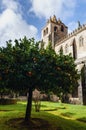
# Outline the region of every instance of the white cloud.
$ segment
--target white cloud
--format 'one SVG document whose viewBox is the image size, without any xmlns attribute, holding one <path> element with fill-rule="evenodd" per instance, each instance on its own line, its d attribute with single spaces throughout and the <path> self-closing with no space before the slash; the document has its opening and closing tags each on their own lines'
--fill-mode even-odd
<svg viewBox="0 0 86 130">
<path fill-rule="evenodd" d="M 3 0 L 2 4 L 3 10 L 3 11 L 0 15 L 0 46 L 4 46 L 7 40 L 8 41 L 10 39 L 12 40 L 21 38 L 25 36 L 29 37 L 28 38 L 32 37 L 36 37 L 37 35 L 37 28 L 32 25 L 29 25 L 22 17 L 21 13 L 20 12 L 22 11 L 19 11 L 19 3 L 15 2 L 13 1 L 15 0 L 10 0 L 8 5 L 7 1 L 8 3 L 8 0 Z"/>
<path fill-rule="evenodd" d="M 19 3 L 18 3 L 13 0 L 9 0 L 9 3 L 8 0 L 2 0 L 3 9 L 9 8 L 10 9 L 14 11 L 18 11 L 20 6 Z"/>
<path fill-rule="evenodd" d="M 30 0 L 32 5 L 32 6 L 29 11 L 32 12 L 34 12 L 36 16 L 41 17 L 43 17 L 48 18 L 54 14 L 58 17 L 60 17 L 64 19 L 72 15 L 73 15 L 76 3 L 76 0 Z"/>
</svg>

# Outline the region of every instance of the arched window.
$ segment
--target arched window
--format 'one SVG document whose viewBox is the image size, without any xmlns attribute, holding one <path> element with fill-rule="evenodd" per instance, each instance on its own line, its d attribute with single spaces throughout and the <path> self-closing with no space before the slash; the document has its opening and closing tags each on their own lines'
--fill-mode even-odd
<svg viewBox="0 0 86 130">
<path fill-rule="evenodd" d="M 75 39 L 74 39 L 72 44 L 73 50 L 73 56 L 74 60 L 77 59 L 77 48 Z"/>
<path fill-rule="evenodd" d="M 59 50 L 59 53 L 62 54 L 63 54 L 63 47 L 61 46 Z"/>
<path fill-rule="evenodd" d="M 46 28 L 46 34 L 48 34 L 48 28 Z"/>
<path fill-rule="evenodd" d="M 44 29 L 43 35 L 45 36 L 46 32 Z"/>
<path fill-rule="evenodd" d="M 68 53 L 68 45 L 66 43 L 65 48 L 65 53 Z"/>
<path fill-rule="evenodd" d="M 55 26 L 54 28 L 54 32 L 57 32 L 57 27 Z"/>
<path fill-rule="evenodd" d="M 64 32 L 64 28 L 62 24 L 61 27 L 61 31 Z"/>
<path fill-rule="evenodd" d="M 83 45 L 83 37 L 81 35 L 79 38 L 79 47 L 82 47 Z"/>
</svg>

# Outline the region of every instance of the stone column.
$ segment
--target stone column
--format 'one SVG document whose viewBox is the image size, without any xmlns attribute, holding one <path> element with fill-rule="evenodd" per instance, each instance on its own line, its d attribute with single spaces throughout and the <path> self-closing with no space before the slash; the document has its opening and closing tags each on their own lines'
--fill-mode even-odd
<svg viewBox="0 0 86 130">
<path fill-rule="evenodd" d="M 84 83 L 85 81 L 83 88 L 83 105 L 86 105 L 86 62 L 84 62 L 84 80 L 85 78 Z"/>
<path fill-rule="evenodd" d="M 78 96 L 81 104 L 83 105 L 83 97 L 82 86 L 81 77 L 80 75 L 80 79 L 78 81 L 79 86 L 78 89 Z M 79 71 L 79 73 L 80 73 L 80 72 Z"/>
</svg>

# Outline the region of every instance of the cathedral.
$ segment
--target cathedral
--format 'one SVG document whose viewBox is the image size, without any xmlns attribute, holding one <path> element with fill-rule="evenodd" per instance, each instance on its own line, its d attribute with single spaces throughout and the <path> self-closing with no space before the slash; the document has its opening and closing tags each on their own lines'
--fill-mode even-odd
<svg viewBox="0 0 86 130">
<path fill-rule="evenodd" d="M 68 34 L 68 28 L 59 18 L 58 21 L 55 15 L 52 17 L 50 17 L 50 18 L 47 22 L 45 26 L 42 30 L 42 39 L 41 46 L 43 42 L 45 49 L 48 44 L 50 40 L 51 41 L 53 49 L 55 49 L 56 53 L 59 54 L 59 52 L 61 49 L 61 48 L 63 49 L 63 53 L 64 55 L 68 55 L 70 52 L 75 61 L 76 66 L 77 64 L 78 73 L 84 72 L 83 73 L 84 77 L 83 79 L 85 80 L 82 80 L 82 75 L 80 78 L 78 82 L 79 82 L 78 91 L 78 97 L 80 101 L 81 104 L 85 104 L 86 106 L 86 26 L 85 24 L 81 25 L 80 26 L 80 22 L 78 22 L 78 26 L 77 29 L 76 29 L 72 32 Z"/>
</svg>

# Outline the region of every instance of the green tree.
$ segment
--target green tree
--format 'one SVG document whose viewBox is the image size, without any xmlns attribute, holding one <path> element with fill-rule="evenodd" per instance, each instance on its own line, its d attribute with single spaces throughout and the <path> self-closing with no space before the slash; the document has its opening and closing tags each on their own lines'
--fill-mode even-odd
<svg viewBox="0 0 86 130">
<path fill-rule="evenodd" d="M 58 92 L 64 94 L 62 95 L 67 95 L 68 93 L 72 93 L 71 94 L 75 92 L 73 91 L 76 91 L 78 87 L 78 80 L 80 75 L 78 74 L 78 70 L 76 69 L 76 65 L 75 65 L 73 57 L 72 58 L 71 54 L 67 55 L 63 55 L 63 51 L 61 49 L 59 56 L 58 54 L 57 63 L 58 63 L 57 67 L 58 77 L 57 75 L 58 79 L 58 86 L 60 87 L 56 88 L 59 90 L 57 90 Z"/>
<path fill-rule="evenodd" d="M 11 63 L 11 60 L 12 56 L 10 55 L 11 53 L 12 46 L 10 42 L 11 42 L 9 39 L 9 44 L 7 41 L 7 47 L 3 47 L 1 48 L 0 46 L 0 90 L 1 98 L 5 92 L 6 94 L 8 90 L 7 88 L 8 80 L 8 76 Z"/>
<path fill-rule="evenodd" d="M 6 67 L 5 69 L 2 66 L 3 71 L 7 68 L 8 68 L 8 71 L 6 79 L 7 83 L 6 87 L 14 91 L 21 91 L 28 92 L 28 98 L 26 110 L 25 119 L 26 121 L 30 120 L 31 115 L 32 97 L 32 92 L 35 88 L 46 91 L 46 92 L 51 91 L 57 91 L 65 93 L 65 92 L 69 92 L 76 86 L 72 86 L 76 83 L 77 85 L 78 74 L 77 76 L 77 71 L 75 68 L 74 61 L 72 57 L 70 56 L 64 56 L 63 53 L 60 53 L 60 55 L 57 55 L 53 49 L 50 43 L 46 49 L 41 48 L 40 50 L 38 41 L 37 44 L 33 38 L 28 40 L 25 36 L 24 38 L 19 40 L 15 40 L 15 44 L 13 47 L 11 41 L 9 41 L 6 48 L 1 48 L 2 52 L 5 52 L 4 60 L 8 59 L 7 60 L 5 63 L 7 62 Z M 3 66 L 3 59 L 2 61 L 1 60 Z"/>
</svg>

